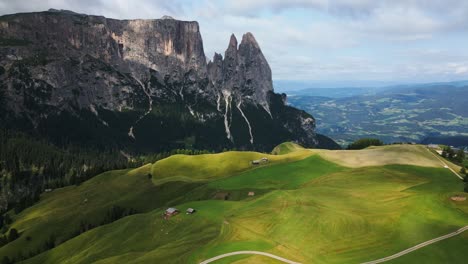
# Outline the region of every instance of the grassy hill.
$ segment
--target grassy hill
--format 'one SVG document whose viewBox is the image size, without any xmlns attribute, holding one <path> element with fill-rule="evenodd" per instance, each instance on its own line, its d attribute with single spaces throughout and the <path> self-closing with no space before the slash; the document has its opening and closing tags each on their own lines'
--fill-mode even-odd
<svg viewBox="0 0 468 264">
<path fill-rule="evenodd" d="M 451 202 L 450 197 L 461 192 L 464 184 L 448 170 L 443 168 L 435 157 L 420 146 L 391 146 L 371 148 L 358 151 L 337 151 L 307 150 L 290 143 L 277 147 L 277 153 L 288 153 L 281 155 L 269 155 L 251 152 L 229 152 L 210 155 L 190 156 L 176 155 L 138 169 L 106 172 L 80 185 L 56 190 L 42 196 L 39 203 L 15 216 L 12 226 L 21 232 L 21 237 L 0 249 L 0 256 L 14 257 L 21 252 L 25 255 L 43 245 L 53 235 L 57 246 L 29 259 L 24 263 L 196 263 L 217 255 L 238 250 L 255 250 L 269 252 L 301 263 L 358 263 L 388 256 L 419 243 L 450 232 L 468 224 L 468 202 Z M 430 246 L 435 249 L 426 255 L 416 251 L 405 257 L 409 262 L 438 263 L 445 258 L 452 263 L 465 263 L 464 255 L 453 252 L 465 250 L 468 236 L 464 235 Z M 133 208 L 137 213 L 100 226 L 110 208 L 117 205 L 123 208 Z M 275 263 L 266 257 L 242 255 L 226 258 L 216 263 Z M 161 215 L 169 205 L 178 208 L 182 213 L 165 221 Z M 80 234 L 72 236 L 83 220 L 98 226 Z M 249 161 L 268 156 L 269 163 L 254 166 Z M 228 200 L 216 200 L 216 193 L 230 193 Z M 187 215 L 183 212 L 189 207 L 197 209 L 195 214 Z"/>
<path fill-rule="evenodd" d="M 301 146 L 295 143 L 291 142 L 286 142 L 277 146 L 273 149 L 272 154 L 279 155 L 281 155 L 291 153 L 299 150 L 303 150 L 304 148 Z"/>
</svg>

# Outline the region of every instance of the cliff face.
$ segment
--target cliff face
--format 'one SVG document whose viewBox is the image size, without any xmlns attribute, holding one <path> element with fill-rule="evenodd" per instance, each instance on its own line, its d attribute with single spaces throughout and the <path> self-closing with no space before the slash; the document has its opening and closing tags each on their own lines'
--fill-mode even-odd
<svg viewBox="0 0 468 264">
<path fill-rule="evenodd" d="M 51 103 L 61 105 L 60 98 L 66 99 L 70 87 L 75 91 L 76 101 L 80 107 L 88 107 L 94 104 L 120 111 L 124 108 L 134 108 L 137 102 L 130 95 L 144 92 L 140 83 L 149 79 L 149 68 L 171 83 L 183 83 L 187 80 L 201 79 L 206 77 L 206 62 L 198 22 L 185 22 L 172 19 L 150 20 L 117 20 L 101 17 L 55 12 L 41 12 L 28 14 L 5 16 L 0 19 L 0 35 L 3 39 L 24 42 L 19 45 L 6 45 L 1 49 L 2 63 L 6 68 L 17 67 L 22 64 L 27 67 L 34 82 L 44 82 L 52 86 L 48 93 Z"/>
<path fill-rule="evenodd" d="M 222 91 L 227 91 L 233 94 L 239 102 L 242 100 L 252 102 L 261 105 L 271 116 L 268 95 L 273 92 L 272 77 L 271 70 L 259 46 L 254 37 L 251 33 L 245 33 L 239 46 L 236 37 L 232 34 L 228 47 L 226 51 L 224 61 L 220 55 L 216 54 L 213 59 L 213 63 L 208 64 L 209 77 L 215 87 Z"/>
<path fill-rule="evenodd" d="M 309 146 L 317 145 L 314 131 L 315 121 L 310 115 L 285 105 L 283 96 L 273 93 L 271 70 L 257 42 L 251 33 L 245 33 L 239 46 L 234 34 L 223 57 L 217 53 L 211 62 L 206 62 L 200 30 L 197 22 L 180 21 L 169 18 L 150 20 L 118 20 L 65 12 L 50 11 L 46 12 L 9 15 L 0 17 L 0 100 L 4 101 L 0 109 L 0 115 L 4 127 L 25 130 L 48 137 L 58 143 L 79 141 L 79 143 L 102 142 L 121 148 L 132 148 L 137 151 L 179 147 L 212 148 L 231 147 L 267 149 L 285 140 L 293 140 Z M 63 130 L 61 134 L 53 133 L 57 128 Z M 80 125 L 80 130 L 73 126 L 77 121 Z M 82 125 L 90 125 L 84 130 Z"/>
</svg>

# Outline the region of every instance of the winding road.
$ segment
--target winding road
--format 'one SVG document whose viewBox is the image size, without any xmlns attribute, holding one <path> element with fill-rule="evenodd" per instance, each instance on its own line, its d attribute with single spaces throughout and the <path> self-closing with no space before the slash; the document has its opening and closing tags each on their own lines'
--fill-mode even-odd
<svg viewBox="0 0 468 264">
<path fill-rule="evenodd" d="M 462 233 L 467 230 L 468 230 L 468 226 L 465 226 L 451 233 L 432 239 L 397 253 L 393 255 L 372 261 L 366 262 L 361 264 L 376 264 L 385 262 L 402 256 L 434 243 L 453 237 Z M 233 252 L 224 254 L 211 258 L 200 263 L 201 264 L 207 264 L 226 257 L 237 255 L 248 254 L 261 255 L 265 256 L 290 264 L 301 264 L 298 262 L 292 261 L 269 253 L 257 251 L 237 251 Z"/>
<path fill-rule="evenodd" d="M 376 260 L 368 262 L 362 263 L 363 264 L 375 264 L 380 263 L 391 260 L 397 258 L 421 248 L 437 242 L 443 240 L 447 239 L 460 234 L 465 231 L 468 230 L 468 226 L 464 226 L 466 227 L 461 228 L 454 232 L 444 235 L 440 237 L 436 238 L 430 240 L 417 245 L 400 252 L 390 256 Z"/>
<path fill-rule="evenodd" d="M 272 254 L 264 252 L 256 251 L 235 251 L 237 252 L 233 252 L 220 255 L 217 256 L 204 261 L 199 264 L 207 264 L 226 257 L 237 255 L 249 254 L 260 255 L 266 256 L 289 264 L 300 264 L 300 263 L 289 260 Z"/>
</svg>

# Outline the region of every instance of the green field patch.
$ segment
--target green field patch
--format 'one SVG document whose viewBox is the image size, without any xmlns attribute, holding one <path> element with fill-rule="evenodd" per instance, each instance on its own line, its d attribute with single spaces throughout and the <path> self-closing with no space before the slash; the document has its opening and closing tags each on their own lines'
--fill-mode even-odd
<svg viewBox="0 0 468 264">
<path fill-rule="evenodd" d="M 151 172 L 153 176 L 153 182 L 158 183 L 164 181 L 172 180 L 176 178 L 182 179 L 187 181 L 208 180 L 237 174 L 247 170 L 263 167 L 273 164 L 295 161 L 305 158 L 312 154 L 306 150 L 301 150 L 282 155 L 273 155 L 255 152 L 247 152 L 233 151 L 214 154 L 209 154 L 192 156 L 188 155 L 174 155 L 168 158 L 159 161 L 152 165 Z M 268 162 L 257 165 L 253 165 L 251 161 L 263 158 L 267 158 Z"/>
<path fill-rule="evenodd" d="M 289 163 L 287 164 L 280 164 L 249 171 L 236 176 L 214 181 L 208 184 L 209 187 L 229 190 L 242 189 L 246 189 L 250 187 L 260 189 L 293 189 L 298 187 L 314 178 L 330 173 L 338 171 L 342 169 L 341 167 L 331 162 L 327 161 L 316 155 L 314 155 L 303 160 Z"/>
</svg>

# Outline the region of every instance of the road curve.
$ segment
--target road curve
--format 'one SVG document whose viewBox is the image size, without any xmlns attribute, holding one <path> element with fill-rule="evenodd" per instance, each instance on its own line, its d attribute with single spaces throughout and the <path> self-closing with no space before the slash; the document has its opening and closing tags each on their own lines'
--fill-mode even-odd
<svg viewBox="0 0 468 264">
<path fill-rule="evenodd" d="M 363 264 L 375 264 L 384 262 L 397 258 L 424 247 L 442 240 L 444 240 L 460 234 L 467 230 L 468 230 L 468 226 L 466 226 L 461 228 L 454 232 L 444 235 L 440 237 L 436 238 L 430 240 L 417 245 L 400 252 L 390 256 L 376 260 L 368 262 L 362 263 Z"/>
<path fill-rule="evenodd" d="M 292 264 L 300 264 L 300 263 L 289 260 L 272 254 L 258 251 L 235 251 L 237 252 L 233 252 L 220 255 L 217 256 L 209 259 L 199 263 L 202 264 L 207 264 L 226 257 L 237 255 L 248 254 L 261 255 L 265 256 L 281 261 L 285 263 Z"/>
</svg>

